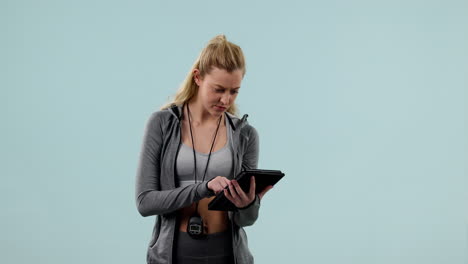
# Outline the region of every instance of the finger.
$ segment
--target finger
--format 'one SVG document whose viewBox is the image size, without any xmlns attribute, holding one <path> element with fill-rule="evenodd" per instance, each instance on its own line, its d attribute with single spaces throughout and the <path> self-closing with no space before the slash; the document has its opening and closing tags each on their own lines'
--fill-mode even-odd
<svg viewBox="0 0 468 264">
<path fill-rule="evenodd" d="M 242 202 L 250 201 L 249 200 L 249 198 L 240 186 L 236 180 L 233 180 L 232 183 L 233 184 L 238 195 Z"/>
<path fill-rule="evenodd" d="M 230 180 L 226 180 L 228 179 L 222 176 L 217 176 L 216 179 L 216 181 L 218 185 L 219 186 L 223 188 L 225 188 L 227 185 L 229 181 Z"/>
<path fill-rule="evenodd" d="M 223 182 L 222 181 L 218 181 L 217 184 L 218 187 L 221 191 L 224 187 Z"/>
<path fill-rule="evenodd" d="M 218 194 L 222 189 L 219 183 L 216 183 L 216 187 L 214 191 L 216 195 L 217 194 Z"/>
<path fill-rule="evenodd" d="M 228 178 L 223 177 L 223 186 L 225 187 L 229 185 L 230 181 Z"/>
<path fill-rule="evenodd" d="M 237 191 L 235 189 L 233 182 L 235 180 L 231 181 L 229 185 L 229 189 L 231 196 L 235 199 L 239 199 L 239 197 Z"/>
<path fill-rule="evenodd" d="M 228 190 L 226 189 L 223 190 L 224 194 L 225 197 L 232 202 L 232 197 Z"/>
<path fill-rule="evenodd" d="M 250 185 L 249 196 L 252 197 L 255 195 L 255 190 L 256 188 L 255 177 L 253 176 L 252 175 Z"/>
<path fill-rule="evenodd" d="M 227 182 L 225 177 L 224 179 L 219 182 L 220 185 L 222 189 L 224 189 L 228 186 L 229 182 L 228 180 Z"/>
<path fill-rule="evenodd" d="M 211 180 L 213 184 L 211 185 L 215 185 L 215 188 L 213 188 L 215 193 L 216 194 L 217 194 L 221 191 L 227 186 L 226 181 L 225 183 L 226 178 L 221 176 L 218 176 Z"/>
<path fill-rule="evenodd" d="M 232 196 L 229 191 L 229 189 L 224 189 L 224 194 L 226 198 L 236 206 L 238 206 L 238 201 L 235 200 Z"/>
<path fill-rule="evenodd" d="M 271 186 L 267 186 L 262 192 L 258 194 L 260 199 L 262 199 L 262 198 L 266 193 L 267 192 L 273 188 L 273 185 L 269 185 Z"/>
</svg>

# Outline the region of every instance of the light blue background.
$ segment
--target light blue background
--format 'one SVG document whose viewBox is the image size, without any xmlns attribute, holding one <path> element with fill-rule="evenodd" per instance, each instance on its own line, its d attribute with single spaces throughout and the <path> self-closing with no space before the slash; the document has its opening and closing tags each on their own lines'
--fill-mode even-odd
<svg viewBox="0 0 468 264">
<path fill-rule="evenodd" d="M 0 5 L 1 164 L 0 205 L 0 263 L 144 263 L 155 217 L 142 218 L 137 211 L 134 198 L 134 182 L 144 125 L 149 116 L 173 95 L 195 59 L 208 40 L 220 33 L 243 48 L 247 59 L 247 71 L 237 103 L 261 135 L 260 168 L 283 170 L 287 175 L 262 201 L 261 215 L 254 226 L 247 228 L 249 244 L 257 263 L 384 264 L 443 264 L 468 263 L 468 206 L 467 143 L 468 1 L 163 1 L 3 1 Z"/>
</svg>

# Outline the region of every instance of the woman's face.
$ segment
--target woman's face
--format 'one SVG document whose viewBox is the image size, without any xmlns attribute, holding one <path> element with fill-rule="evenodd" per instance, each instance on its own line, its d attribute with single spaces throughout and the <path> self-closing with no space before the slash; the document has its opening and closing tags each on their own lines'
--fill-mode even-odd
<svg viewBox="0 0 468 264">
<path fill-rule="evenodd" d="M 225 112 L 231 105 L 233 105 L 239 91 L 242 79 L 242 70 L 236 70 L 229 74 L 226 70 L 213 67 L 210 73 L 205 75 L 203 79 L 200 77 L 198 68 L 194 70 L 194 78 L 196 83 L 199 87 L 198 91 L 197 98 L 203 105 L 206 110 L 213 116 L 218 116 Z"/>
</svg>

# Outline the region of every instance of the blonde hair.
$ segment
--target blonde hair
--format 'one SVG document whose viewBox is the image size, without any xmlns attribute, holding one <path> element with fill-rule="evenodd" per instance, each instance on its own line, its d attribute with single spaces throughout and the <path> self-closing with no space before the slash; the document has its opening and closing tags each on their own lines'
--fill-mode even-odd
<svg viewBox="0 0 468 264">
<path fill-rule="evenodd" d="M 210 73 L 213 67 L 225 70 L 230 73 L 236 70 L 242 70 L 242 76 L 244 76 L 246 71 L 245 60 L 242 50 L 239 46 L 228 41 L 227 40 L 224 34 L 216 36 L 210 40 L 206 46 L 201 52 L 191 68 L 184 81 L 183 81 L 173 99 L 168 103 L 161 107 L 161 110 L 166 109 L 174 105 L 181 105 L 186 102 L 187 102 L 198 93 L 198 86 L 194 80 L 193 69 L 199 69 L 201 78 Z M 236 104 L 232 104 L 227 110 L 230 114 L 237 115 L 238 109 Z"/>
</svg>

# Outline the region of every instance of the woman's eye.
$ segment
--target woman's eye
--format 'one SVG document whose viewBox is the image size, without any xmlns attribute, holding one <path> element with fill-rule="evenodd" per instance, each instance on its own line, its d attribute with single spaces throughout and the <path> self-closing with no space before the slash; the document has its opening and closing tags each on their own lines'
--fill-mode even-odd
<svg viewBox="0 0 468 264">
<path fill-rule="evenodd" d="M 225 91 L 225 89 L 215 89 L 215 92 L 220 93 L 224 93 Z M 239 92 L 236 90 L 231 90 L 230 93 L 232 94 L 236 94 Z"/>
</svg>

